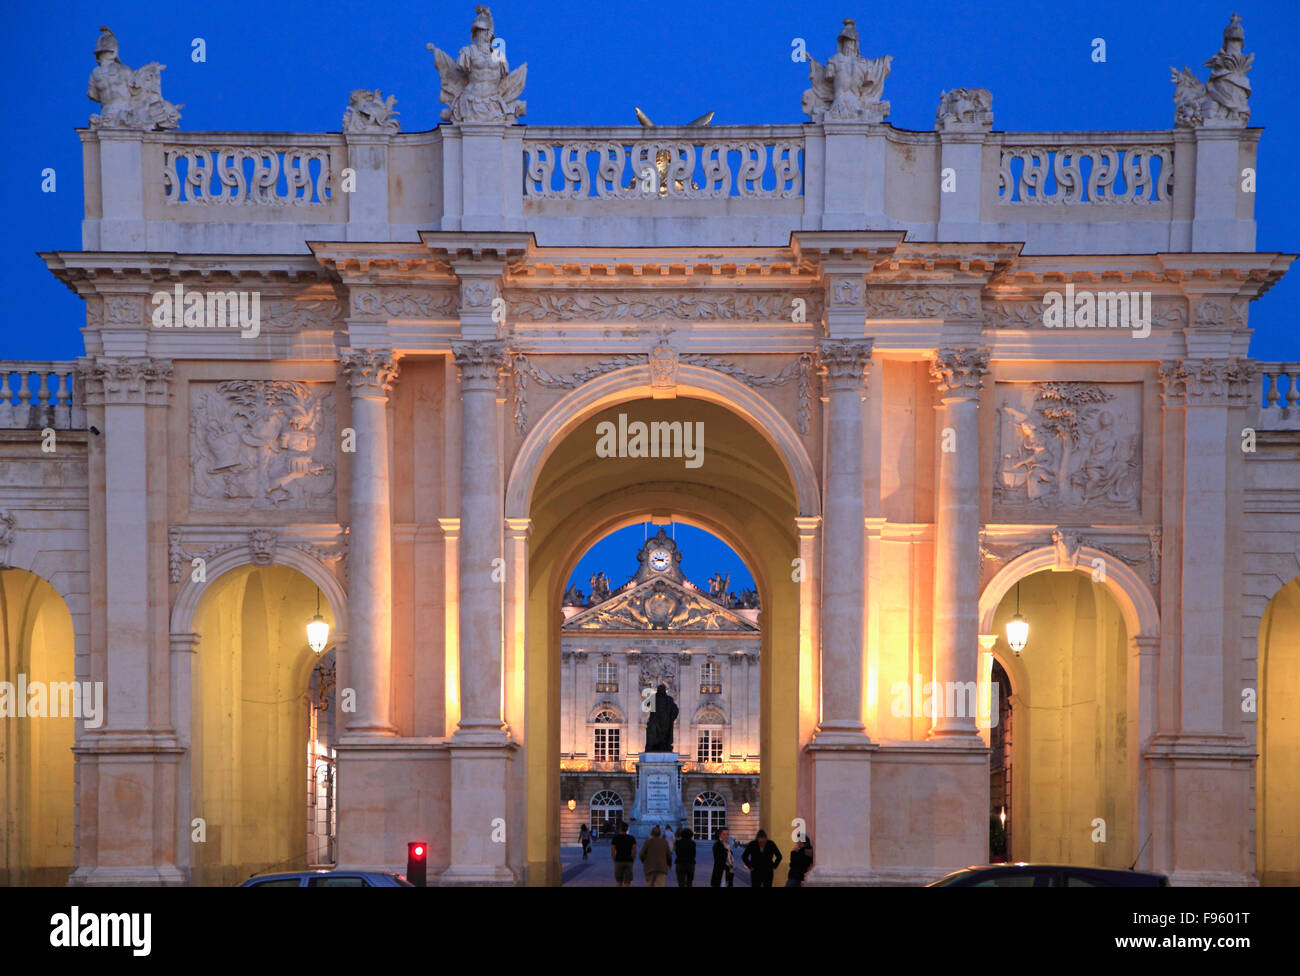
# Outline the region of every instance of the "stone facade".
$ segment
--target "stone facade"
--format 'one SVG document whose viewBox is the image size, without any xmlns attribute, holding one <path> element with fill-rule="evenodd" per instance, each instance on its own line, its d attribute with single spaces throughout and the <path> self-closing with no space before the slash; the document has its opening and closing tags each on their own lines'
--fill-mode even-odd
<svg viewBox="0 0 1300 976">
<path fill-rule="evenodd" d="M 342 133 L 184 133 L 152 70 L 124 68 L 105 39 L 92 85 L 103 111 L 79 133 L 86 163 L 82 249 L 42 254 L 48 269 L 86 302 L 85 355 L 74 363 L 0 363 L 0 570 L 13 616 L 4 620 L 5 681 L 74 679 L 104 691 L 103 721 L 6 716 L 5 878 L 100 884 L 214 882 L 289 862 L 307 840 L 307 697 L 317 659 L 301 632 L 320 604 L 336 659 L 337 863 L 402 870 L 408 840 L 430 842 L 430 879 L 441 884 L 558 884 L 560 842 L 572 843 L 563 763 L 588 740 L 564 729 L 564 675 L 594 664 L 606 638 L 564 628 L 563 587 L 579 555 L 610 531 L 641 520 L 689 522 L 723 537 L 754 571 L 762 614 L 756 661 L 730 653 L 723 676 L 742 671 L 757 731 L 729 739 L 757 769 L 757 809 L 774 840 L 807 828 L 817 850 L 816 883 L 913 883 L 989 857 L 988 708 L 946 704 L 987 697 L 994 659 L 1012 686 L 1011 856 L 1152 868 L 1183 884 L 1300 880 L 1294 716 L 1300 563 L 1300 426 L 1295 367 L 1250 359 L 1249 307 L 1287 271 L 1293 256 L 1255 251 L 1254 196 L 1237 189 L 1256 159 L 1240 24 L 1233 21 L 1203 83 L 1189 70 L 1177 79 L 1172 129 L 1146 132 L 994 132 L 991 91 L 945 90 L 932 132 L 905 132 L 883 121 L 889 57 L 863 58 L 847 23 L 826 63 L 813 62 L 805 125 L 624 128 L 522 127 L 524 71 L 492 59 L 490 14 L 456 58 L 436 50 L 448 123 L 425 133 L 398 132 L 391 96 L 359 89 Z M 701 427 L 700 452 L 599 451 L 601 425 Z M 1019 602 L 1033 629 L 1020 656 L 1000 636 Z M 656 623 L 674 615 L 663 594 L 636 611 Z"/>
</svg>

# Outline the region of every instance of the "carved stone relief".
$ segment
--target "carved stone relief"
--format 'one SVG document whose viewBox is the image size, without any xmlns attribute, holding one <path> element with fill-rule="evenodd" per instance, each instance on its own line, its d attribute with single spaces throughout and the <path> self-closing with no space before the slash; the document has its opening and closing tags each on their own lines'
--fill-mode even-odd
<svg viewBox="0 0 1300 976">
<path fill-rule="evenodd" d="M 1039 517 L 1044 509 L 1081 508 L 1096 510 L 1132 512 L 1139 509 L 1141 486 L 1141 385 L 1056 382 L 1026 384 L 998 383 L 996 389 L 996 452 L 994 503 L 1007 516 Z"/>
<path fill-rule="evenodd" d="M 191 487 L 195 508 L 223 510 L 332 509 L 336 468 L 334 442 L 334 399 L 330 388 L 289 381 L 236 380 L 193 386 L 190 447 Z"/>
<path fill-rule="evenodd" d="M 671 321 L 712 321 L 791 322 L 796 321 L 794 300 L 799 297 L 805 304 L 803 311 L 807 321 L 816 321 L 821 315 L 820 302 L 813 296 L 784 293 L 750 294 L 674 294 L 656 290 L 618 293 L 590 292 L 517 292 L 509 296 L 509 316 L 516 321 L 635 321 L 640 322 Z"/>
</svg>

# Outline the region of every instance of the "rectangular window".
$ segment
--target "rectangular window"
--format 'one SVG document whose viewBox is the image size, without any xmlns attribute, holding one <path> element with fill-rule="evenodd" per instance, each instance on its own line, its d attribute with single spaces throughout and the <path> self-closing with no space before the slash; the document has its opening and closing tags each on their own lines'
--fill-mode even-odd
<svg viewBox="0 0 1300 976">
<path fill-rule="evenodd" d="M 620 731 L 618 727 L 597 727 L 594 731 L 594 746 L 593 753 L 595 761 L 601 762 L 608 761 L 616 761 L 620 759 Z"/>
<path fill-rule="evenodd" d="M 721 684 L 720 667 L 716 662 L 708 661 L 701 666 L 701 681 L 700 694 L 721 694 Z"/>
<path fill-rule="evenodd" d="M 722 761 L 723 750 L 722 729 L 700 729 L 698 733 L 697 762 L 705 763 Z"/>
<path fill-rule="evenodd" d="M 613 693 L 618 691 L 617 675 L 615 662 L 605 660 L 598 663 L 597 686 L 597 692 L 608 693 Z"/>
</svg>

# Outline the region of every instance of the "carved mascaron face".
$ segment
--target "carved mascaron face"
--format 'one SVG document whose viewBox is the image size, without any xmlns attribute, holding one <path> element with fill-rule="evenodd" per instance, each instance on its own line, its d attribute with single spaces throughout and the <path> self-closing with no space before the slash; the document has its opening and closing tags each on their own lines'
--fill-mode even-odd
<svg viewBox="0 0 1300 976">
<path fill-rule="evenodd" d="M 649 558 L 650 565 L 652 569 L 658 572 L 662 572 L 668 569 L 671 564 L 671 558 L 669 553 L 664 549 L 656 549 L 650 553 Z"/>
</svg>

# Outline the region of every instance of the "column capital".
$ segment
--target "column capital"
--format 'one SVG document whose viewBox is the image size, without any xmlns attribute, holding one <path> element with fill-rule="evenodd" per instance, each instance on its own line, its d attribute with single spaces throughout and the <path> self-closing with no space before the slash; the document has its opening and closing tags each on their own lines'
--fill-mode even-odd
<svg viewBox="0 0 1300 976">
<path fill-rule="evenodd" d="M 977 399 L 983 386 L 983 380 L 988 370 L 989 349 L 985 348 L 965 348 L 941 348 L 936 351 L 935 359 L 930 368 L 930 375 L 941 397 L 952 399 Z"/>
<path fill-rule="evenodd" d="M 1218 359 L 1181 359 L 1163 362 L 1160 367 L 1159 378 L 1162 385 L 1162 399 L 1165 405 L 1230 406 L 1248 402 L 1254 391 L 1258 370 L 1256 361 L 1233 358 Z"/>
<path fill-rule="evenodd" d="M 81 361 L 87 364 L 82 373 L 85 379 L 87 403 L 101 405 L 144 405 L 150 402 L 165 402 L 168 385 L 172 377 L 173 363 L 169 360 L 146 357 L 109 357 L 101 356 Z"/>
<path fill-rule="evenodd" d="M 348 379 L 354 397 L 364 397 L 386 399 L 392 389 L 399 370 L 396 356 L 391 349 L 359 349 L 345 348 L 340 351 L 340 364 Z"/>
<path fill-rule="evenodd" d="M 532 518 L 507 517 L 505 520 L 507 535 L 513 539 L 525 540 L 529 537 L 532 527 Z"/>
<path fill-rule="evenodd" d="M 171 652 L 188 653 L 196 653 L 201 635 L 191 632 L 174 632 L 169 635 L 170 648 Z"/>
<path fill-rule="evenodd" d="M 820 533 L 822 521 L 822 516 L 795 516 L 796 527 L 801 538 L 814 538 Z"/>
<path fill-rule="evenodd" d="M 827 389 L 831 391 L 851 391 L 864 392 L 867 384 L 867 374 L 870 365 L 873 345 L 873 340 L 821 339 L 818 346 L 818 370 L 826 379 Z"/>
<path fill-rule="evenodd" d="M 452 349 L 455 363 L 459 370 L 463 391 L 496 391 L 500 377 L 507 365 L 504 340 L 481 340 L 453 344 Z"/>
</svg>

